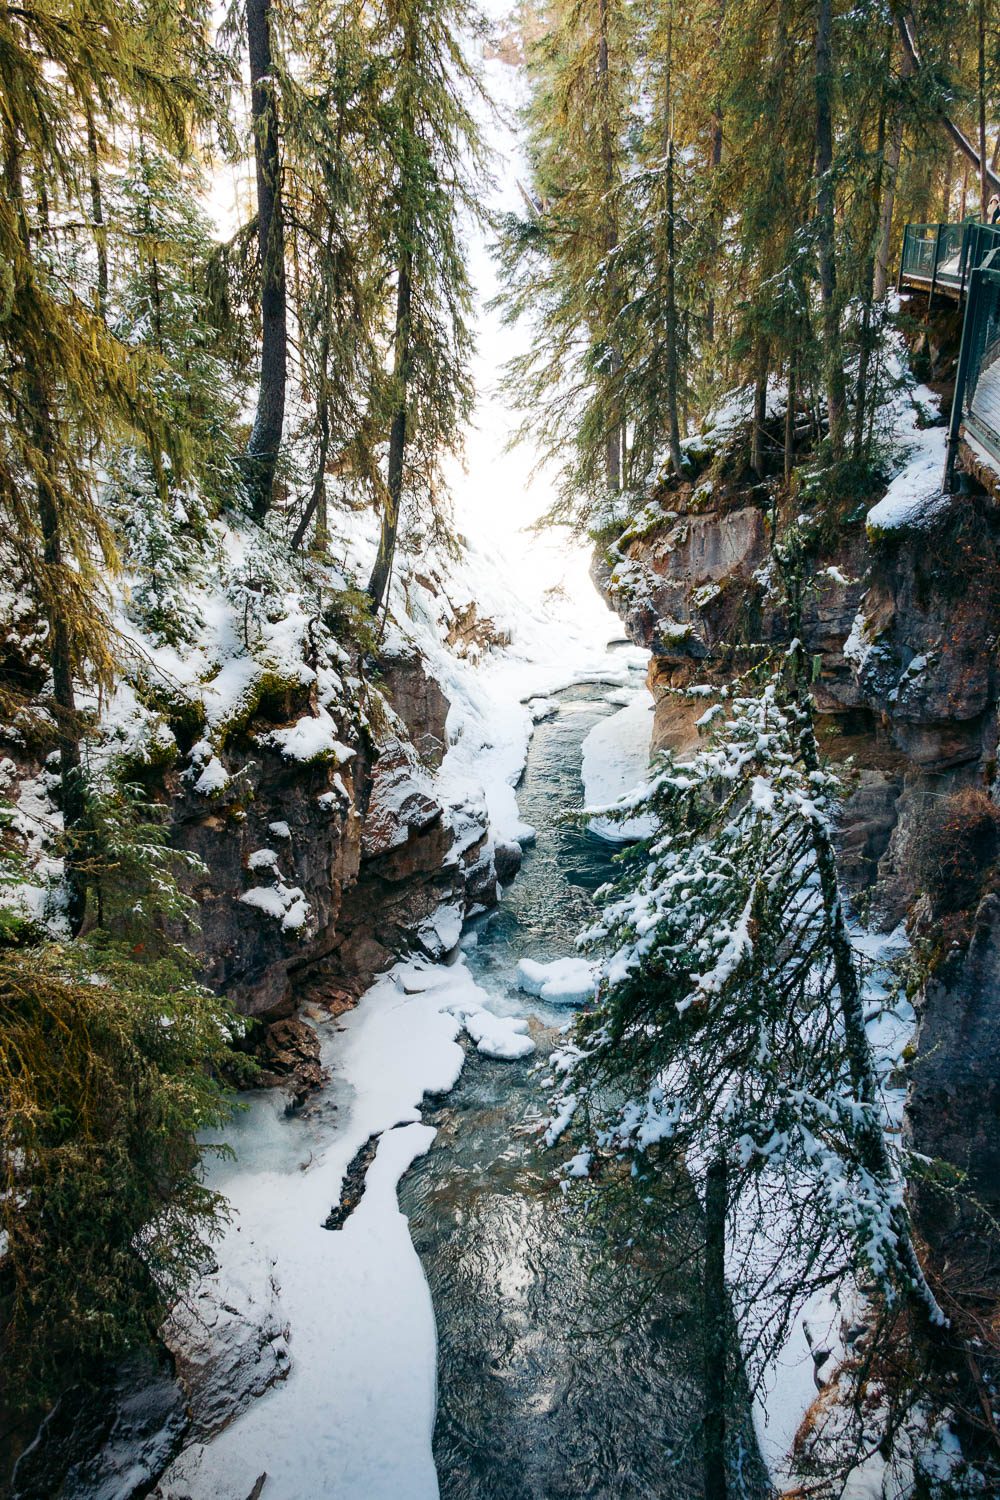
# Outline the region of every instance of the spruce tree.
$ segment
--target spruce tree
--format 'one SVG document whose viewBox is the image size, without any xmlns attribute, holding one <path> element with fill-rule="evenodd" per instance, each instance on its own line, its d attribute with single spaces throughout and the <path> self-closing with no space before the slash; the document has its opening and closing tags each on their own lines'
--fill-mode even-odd
<svg viewBox="0 0 1000 1500">
<path fill-rule="evenodd" d="M 3 197 L 0 206 L 0 259 L 3 269 L 3 306 L 0 318 L 0 401 L 7 417 L 0 454 L 0 505 L 7 521 L 7 545 L 48 622 L 48 650 L 62 777 L 62 810 L 67 829 L 78 827 L 84 815 L 75 678 L 89 674 L 98 685 L 109 685 L 114 668 L 100 573 L 117 563 L 113 537 L 95 499 L 94 452 L 126 432 L 136 437 L 155 464 L 166 454 L 182 463 L 181 443 L 155 391 L 156 358 L 119 342 L 105 325 L 106 226 L 96 227 L 94 181 L 110 145 L 104 123 L 125 111 L 136 128 L 176 153 L 188 151 L 193 125 L 216 114 L 223 74 L 218 58 L 205 41 L 207 17 L 203 11 L 184 15 L 139 3 L 90 7 L 87 14 L 60 0 L 42 10 L 0 10 Z M 96 286 L 81 280 L 74 229 L 62 225 L 77 218 L 97 235 Z M 73 929 L 83 920 L 83 896 L 71 842 L 67 854 L 67 916 Z"/>
<path fill-rule="evenodd" d="M 506 285 L 505 314 L 511 322 L 522 316 L 530 327 L 526 352 L 512 360 L 507 381 L 513 400 L 525 412 L 524 429 L 560 462 L 564 483 L 556 514 L 564 519 L 611 509 L 629 468 L 626 409 L 621 388 L 630 357 L 621 316 L 630 303 L 629 262 L 634 257 L 626 226 L 622 185 L 633 113 L 628 91 L 638 58 L 635 14 L 617 0 L 591 0 L 581 5 L 559 2 L 552 9 L 550 21 L 529 51 L 528 72 L 533 88 L 526 116 L 533 181 L 528 217 L 508 216 L 501 245 Z"/>
<path fill-rule="evenodd" d="M 375 410 L 387 427 L 387 470 L 381 501 L 380 543 L 367 590 L 374 611 L 382 604 L 392 567 L 402 504 L 408 498 L 419 513 L 434 511 L 443 456 L 459 444 L 462 425 L 471 415 L 473 395 L 467 367 L 473 345 L 469 328 L 470 290 L 459 217 L 481 213 L 477 176 L 485 170 L 484 152 L 472 105 L 480 87 L 465 51 L 465 37 L 475 28 L 475 12 L 462 0 L 401 0 L 387 11 L 374 39 L 383 83 L 377 118 L 381 142 L 374 148 L 379 180 L 374 230 L 376 254 L 391 290 L 389 342 L 391 369 L 382 383 Z"/>
<path fill-rule="evenodd" d="M 631 798 L 622 816 L 652 815 L 656 831 L 625 859 L 621 877 L 599 894 L 604 910 L 583 943 L 602 957 L 597 1005 L 579 1016 L 570 1043 L 555 1057 L 556 1093 L 548 1143 L 570 1129 L 579 1147 L 567 1177 L 590 1212 L 599 1212 L 612 1246 L 656 1248 L 660 1276 L 670 1276 L 669 1226 L 692 1178 L 705 1202 L 712 1254 L 706 1248 L 706 1483 L 719 1494 L 722 1399 L 718 1387 L 727 1316 L 718 1239 L 727 1220 L 732 1294 L 752 1374 L 779 1350 L 793 1317 L 813 1290 L 861 1277 L 879 1297 L 907 1304 L 921 1336 L 933 1336 L 944 1320 L 915 1252 L 904 1198 L 902 1160 L 886 1132 L 883 1099 L 864 1023 L 862 987 L 837 887 L 831 819 L 837 779 L 819 761 L 797 645 L 779 673 L 736 683 L 702 716 L 708 744 L 685 758 L 665 755 L 646 792 Z"/>
</svg>

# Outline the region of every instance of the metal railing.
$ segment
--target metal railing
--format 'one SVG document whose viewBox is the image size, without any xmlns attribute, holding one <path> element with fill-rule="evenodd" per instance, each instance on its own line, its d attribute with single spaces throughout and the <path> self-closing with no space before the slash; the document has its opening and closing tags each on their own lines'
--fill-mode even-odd
<svg viewBox="0 0 1000 1500">
<path fill-rule="evenodd" d="M 1000 225 L 985 225 L 976 221 L 968 220 L 960 223 L 914 224 L 905 226 L 898 285 L 906 281 L 928 284 L 931 301 L 938 286 L 957 288 L 960 297 L 964 294 L 971 274 L 1000 243 Z"/>
<path fill-rule="evenodd" d="M 1000 238 L 998 234 L 996 246 L 987 252 L 984 259 L 970 270 L 968 291 L 949 431 L 944 480 L 945 491 L 951 492 L 954 486 L 954 473 L 961 430 L 979 441 L 991 456 L 1000 462 Z"/>
</svg>

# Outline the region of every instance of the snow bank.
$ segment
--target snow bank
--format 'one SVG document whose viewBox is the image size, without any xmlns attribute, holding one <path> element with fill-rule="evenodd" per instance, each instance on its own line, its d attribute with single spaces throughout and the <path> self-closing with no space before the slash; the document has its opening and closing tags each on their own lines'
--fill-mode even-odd
<svg viewBox="0 0 1000 1500">
<path fill-rule="evenodd" d="M 535 1042 L 526 1034 L 529 1023 L 524 1019 L 497 1016 L 480 1006 L 474 1010 L 464 1008 L 458 1011 L 467 1034 L 476 1043 L 478 1052 L 495 1059 L 512 1060 L 528 1056 L 535 1052 Z"/>
<path fill-rule="evenodd" d="M 567 957 L 544 963 L 522 958 L 518 966 L 518 984 L 523 991 L 557 1005 L 581 1005 L 596 995 L 596 967 L 582 958 Z"/>
<path fill-rule="evenodd" d="M 946 427 L 920 427 L 927 413 L 937 413 L 939 400 L 927 387 L 917 386 L 897 402 L 897 411 L 893 425 L 893 436 L 904 461 L 882 499 L 868 511 L 866 523 L 869 532 L 882 532 L 927 525 L 949 505 L 949 497 L 941 491 L 946 451 Z"/>
<path fill-rule="evenodd" d="M 648 779 L 650 738 L 652 732 L 654 709 L 645 688 L 633 694 L 629 705 L 595 725 L 583 742 L 582 774 L 587 807 L 605 808 L 637 789 Z M 610 842 L 623 843 L 647 837 L 654 829 L 648 816 L 620 822 L 597 818 L 589 824 L 590 832 Z"/>
<path fill-rule="evenodd" d="M 378 980 L 355 1010 L 322 1028 L 322 1059 L 334 1079 L 326 1094 L 340 1102 L 339 1114 L 320 1108 L 314 1118 L 279 1119 L 271 1096 L 258 1097 L 228 1132 L 238 1160 L 214 1164 L 210 1180 L 229 1197 L 235 1216 L 216 1249 L 220 1283 L 238 1288 L 262 1256 L 272 1265 L 289 1331 L 290 1373 L 217 1436 L 182 1453 L 159 1484 L 157 1500 L 246 1500 L 259 1476 L 266 1471 L 268 1500 L 437 1500 L 438 1486 L 431 1450 L 436 1385 L 436 1335 L 429 1291 L 395 1194 L 399 1178 L 433 1142 L 434 1131 L 419 1121 L 424 1092 L 444 1093 L 456 1083 L 464 1056 L 456 1038 L 463 1023 L 485 1053 L 527 1056 L 534 1046 L 514 1022 L 490 1016 L 482 992 L 461 962 L 448 967 L 409 961 Z M 360 1203 L 339 1232 L 327 1231 L 323 1222 L 339 1200 L 346 1167 L 373 1134 L 381 1136 Z"/>
</svg>

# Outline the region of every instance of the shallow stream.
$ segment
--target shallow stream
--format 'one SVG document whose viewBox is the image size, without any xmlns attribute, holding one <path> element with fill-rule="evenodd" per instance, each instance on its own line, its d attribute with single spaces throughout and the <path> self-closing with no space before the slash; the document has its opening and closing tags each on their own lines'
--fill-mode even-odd
<svg viewBox="0 0 1000 1500">
<path fill-rule="evenodd" d="M 578 685 L 558 695 L 558 712 L 536 727 L 518 800 L 520 816 L 538 831 L 498 908 L 463 935 L 463 963 L 402 962 L 376 982 L 357 1008 L 335 1021 L 316 1017 L 330 1081 L 303 1112 L 287 1118 L 273 1092 L 255 1095 L 227 1133 L 233 1155 L 216 1163 L 210 1181 L 230 1198 L 234 1216 L 217 1249 L 218 1269 L 193 1298 L 188 1346 L 200 1372 L 192 1428 L 152 1494 L 162 1500 L 488 1500 L 699 1500 L 700 1306 L 695 1266 L 654 1291 L 637 1276 L 594 1281 L 599 1232 L 567 1215 L 551 1161 L 537 1150 L 537 1128 L 545 1113 L 544 1059 L 571 1017 L 516 988 L 517 962 L 566 957 L 593 911 L 592 893 L 612 872 L 614 850 L 561 819 L 582 804 L 581 745 L 588 731 L 620 701 L 623 670 L 616 681 Z M 456 1036 L 469 1003 L 527 1019 L 538 1052 L 521 1062 L 488 1059 Z M 743 1478 L 731 1493 L 757 1500 L 769 1494 L 738 1378 L 731 1382 L 730 1449 Z M 108 1480 L 73 1489 L 74 1500 L 118 1500 L 149 1490 L 122 1486 L 115 1464 Z M 132 1468 L 155 1476 L 162 1464 L 126 1440 Z M 689 1219 L 669 1231 L 672 1245 L 699 1225 Z"/>
<path fill-rule="evenodd" d="M 435 1143 L 402 1180 L 399 1199 L 430 1285 L 438 1333 L 438 1397 L 433 1451 L 443 1500 L 653 1500 L 693 1500 L 702 1493 L 699 1450 L 698 1293 L 692 1279 L 651 1295 L 639 1314 L 623 1316 L 622 1287 L 598 1296 L 590 1274 L 598 1245 L 563 1209 L 563 1198 L 535 1144 L 535 1129 L 546 1104 L 535 1057 L 521 1062 L 492 1062 L 472 1050 L 455 1090 L 425 1105 L 424 1118 L 438 1130 Z M 605 686 L 591 684 L 559 694 L 559 714 L 536 727 L 518 800 L 520 815 L 537 829 L 537 838 L 498 909 L 483 919 L 465 941 L 468 964 L 499 1013 L 533 1015 L 532 1032 L 543 1058 L 569 1014 L 548 1009 L 516 990 L 516 969 L 521 956 L 545 960 L 573 953 L 574 938 L 593 912 L 592 893 L 613 871 L 613 848 L 560 821 L 565 811 L 582 805 L 581 744 L 591 726 L 611 710 Z M 747 1419 L 737 1412 L 733 1447 L 744 1454 L 744 1495 L 769 1494 Z"/>
</svg>

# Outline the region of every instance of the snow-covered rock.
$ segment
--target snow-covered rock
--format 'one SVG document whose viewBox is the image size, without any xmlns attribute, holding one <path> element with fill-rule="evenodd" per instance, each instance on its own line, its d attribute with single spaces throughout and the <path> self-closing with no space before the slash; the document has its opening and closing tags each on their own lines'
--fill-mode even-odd
<svg viewBox="0 0 1000 1500">
<path fill-rule="evenodd" d="M 595 966 L 581 958 L 567 957 L 544 963 L 522 958 L 518 966 L 518 985 L 525 993 L 535 995 L 551 1004 L 573 1006 L 582 1004 L 593 998 L 596 993 Z"/>
<path fill-rule="evenodd" d="M 582 775 L 587 807 L 603 808 L 619 801 L 621 797 L 639 788 L 648 779 L 650 742 L 654 718 L 654 707 L 644 688 L 627 706 L 598 722 L 583 741 Z M 652 832 L 651 819 L 640 817 L 619 821 L 599 817 L 589 823 L 589 831 L 610 842 L 623 843 L 646 837 Z"/>
<path fill-rule="evenodd" d="M 529 1022 L 519 1018 L 500 1017 L 485 1008 L 461 1010 L 461 1014 L 464 1028 L 480 1053 L 496 1059 L 513 1060 L 529 1056 L 535 1052 L 535 1042 L 526 1034 Z"/>
<path fill-rule="evenodd" d="M 236 1274 L 211 1273 L 199 1283 L 193 1295 L 176 1304 L 164 1326 L 164 1339 L 174 1356 L 178 1375 L 186 1385 L 192 1418 L 192 1436 L 203 1438 L 215 1433 L 277 1381 L 285 1380 L 290 1368 L 287 1320 L 282 1310 L 273 1259 L 250 1247 Z"/>
</svg>

